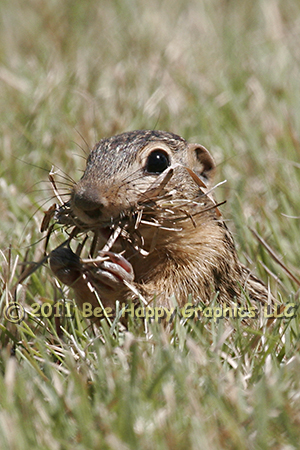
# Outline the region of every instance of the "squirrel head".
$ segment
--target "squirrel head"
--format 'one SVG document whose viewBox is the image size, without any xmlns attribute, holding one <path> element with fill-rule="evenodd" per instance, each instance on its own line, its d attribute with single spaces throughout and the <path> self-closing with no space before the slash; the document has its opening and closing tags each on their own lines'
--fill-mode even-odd
<svg viewBox="0 0 300 450">
<path fill-rule="evenodd" d="M 201 145 L 189 143 L 179 136 L 172 133 L 161 131 L 140 130 L 124 133 L 101 141 L 95 145 L 87 160 L 85 172 L 79 182 L 74 185 L 71 196 L 71 207 L 74 214 L 85 224 L 106 224 L 135 210 L 138 205 L 159 197 L 166 195 L 184 199 L 197 199 L 205 194 L 206 188 L 210 186 L 214 174 L 215 164 L 212 157 L 206 148 Z"/>
</svg>

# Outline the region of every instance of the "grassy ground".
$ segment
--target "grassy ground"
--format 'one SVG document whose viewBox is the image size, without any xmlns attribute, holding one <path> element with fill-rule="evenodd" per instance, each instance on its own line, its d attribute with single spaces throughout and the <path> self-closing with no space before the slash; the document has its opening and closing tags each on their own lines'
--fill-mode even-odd
<svg viewBox="0 0 300 450">
<path fill-rule="evenodd" d="M 217 190 L 218 201 L 227 200 L 222 210 L 235 236 L 241 258 L 265 280 L 283 303 L 298 302 L 298 285 L 266 250 L 248 228 L 253 228 L 265 239 L 294 277 L 300 278 L 299 199 L 300 171 L 300 82 L 300 4 L 292 1 L 169 0 L 148 2 L 140 0 L 80 1 L 1 0 L 0 9 L 0 162 L 0 265 L 1 309 L 8 302 L 24 260 L 39 260 L 44 249 L 39 230 L 43 210 L 53 204 L 46 175 L 53 164 L 77 181 L 84 166 L 84 157 L 96 140 L 122 131 L 143 128 L 165 129 L 205 145 L 214 155 L 218 165 L 218 180 L 229 180 Z M 72 293 L 61 293 L 55 283 L 47 266 L 39 269 L 17 292 L 17 299 L 26 309 L 28 317 L 20 324 L 13 324 L 0 317 L 0 447 L 4 449 L 234 449 L 299 449 L 300 399 L 299 318 L 278 322 L 272 329 L 257 333 L 232 322 L 237 331 L 230 334 L 229 324 L 206 321 L 176 321 L 172 330 L 163 330 L 155 323 L 146 334 L 137 323 L 130 324 L 130 332 L 124 334 L 118 324 L 111 325 L 104 320 L 100 329 L 91 329 L 78 311 L 73 319 L 34 319 L 30 313 L 33 302 L 46 303 L 67 296 L 72 305 Z"/>
</svg>

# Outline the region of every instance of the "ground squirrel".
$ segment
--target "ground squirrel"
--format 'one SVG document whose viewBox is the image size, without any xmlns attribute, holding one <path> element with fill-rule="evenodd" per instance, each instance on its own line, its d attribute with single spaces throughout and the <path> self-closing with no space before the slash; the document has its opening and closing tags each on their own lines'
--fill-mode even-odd
<svg viewBox="0 0 300 450">
<path fill-rule="evenodd" d="M 247 300 L 265 302 L 268 297 L 268 289 L 238 259 L 233 238 L 222 218 L 211 191 L 215 164 L 208 150 L 201 145 L 189 143 L 179 136 L 168 132 L 143 130 L 128 132 L 100 141 L 94 148 L 88 157 L 85 171 L 81 179 L 73 186 L 69 200 L 56 213 L 57 222 L 75 226 L 78 234 L 92 232 L 94 239 L 93 259 L 85 262 L 67 246 L 58 248 L 50 254 L 50 264 L 53 272 L 62 282 L 73 288 L 78 303 L 89 302 L 93 305 L 98 305 L 97 296 L 101 298 L 104 306 L 114 308 L 117 299 L 122 303 L 137 298 L 138 293 L 149 303 L 154 300 L 158 306 L 169 307 L 174 297 L 180 307 L 190 301 L 208 303 L 217 296 L 217 302 L 229 304 L 232 300 L 245 305 Z M 107 251 L 99 251 L 112 233 L 116 233 L 112 247 Z"/>
</svg>

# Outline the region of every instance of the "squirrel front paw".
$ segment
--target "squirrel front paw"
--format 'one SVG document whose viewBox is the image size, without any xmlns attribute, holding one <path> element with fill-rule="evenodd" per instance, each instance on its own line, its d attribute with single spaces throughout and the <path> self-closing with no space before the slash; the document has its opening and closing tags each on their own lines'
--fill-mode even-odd
<svg viewBox="0 0 300 450">
<path fill-rule="evenodd" d="M 90 282 L 100 295 L 105 297 L 107 296 L 111 297 L 113 293 L 117 293 L 124 288 L 124 281 L 131 283 L 134 279 L 134 272 L 132 266 L 122 255 L 107 251 L 99 251 L 96 259 L 90 260 L 85 260 L 82 265 L 83 270 Z"/>
<path fill-rule="evenodd" d="M 100 251 L 96 259 L 90 259 L 82 260 L 72 251 L 70 247 L 60 247 L 51 252 L 50 257 L 50 265 L 51 269 L 55 275 L 61 282 L 74 289 L 76 299 L 81 303 L 85 302 L 89 302 L 95 305 L 97 301 L 94 290 L 104 304 L 113 302 L 119 299 L 118 296 L 125 289 L 124 281 L 131 283 L 134 279 L 134 272 L 132 266 L 122 255 L 111 252 Z"/>
<path fill-rule="evenodd" d="M 64 284 L 68 286 L 72 286 L 79 280 L 82 275 L 82 266 L 81 261 L 78 255 L 73 252 L 70 247 L 58 247 L 57 249 L 53 250 L 50 254 L 49 260 L 51 269 L 55 276 Z"/>
</svg>

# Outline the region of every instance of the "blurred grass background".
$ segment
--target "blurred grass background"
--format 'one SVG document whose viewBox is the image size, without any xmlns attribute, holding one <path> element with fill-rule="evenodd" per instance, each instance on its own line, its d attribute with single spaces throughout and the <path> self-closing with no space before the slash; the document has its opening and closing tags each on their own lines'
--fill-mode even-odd
<svg viewBox="0 0 300 450">
<path fill-rule="evenodd" d="M 238 0 L 168 0 L 147 2 L 140 0 L 82 1 L 0 0 L 0 226 L 1 302 L 2 308 L 21 269 L 13 264 L 25 259 L 38 260 L 44 247 L 39 230 L 43 211 L 53 203 L 48 185 L 44 183 L 53 164 L 77 181 L 84 167 L 86 155 L 97 140 L 117 133 L 140 128 L 169 130 L 206 146 L 212 153 L 218 165 L 217 181 L 228 180 L 216 192 L 218 200 L 228 200 L 221 209 L 235 236 L 241 258 L 281 295 L 283 302 L 298 300 L 298 288 L 252 235 L 248 227 L 254 227 L 277 253 L 284 264 L 299 278 L 300 94 L 300 4 L 291 0 Z M 299 448 L 299 320 L 293 320 L 282 333 L 278 328 L 253 347 L 252 334 L 241 331 L 223 340 L 223 325 L 214 328 L 201 324 L 178 323 L 170 333 L 154 328 L 151 339 L 133 326 L 130 338 L 103 328 L 98 339 L 77 319 L 67 324 L 61 336 L 52 320 L 11 325 L 1 319 L 0 441 L 1 448 L 78 449 L 92 448 L 221 449 L 286 449 Z M 57 294 L 49 268 L 40 268 L 27 282 L 19 298 L 27 308 L 34 301 L 54 300 Z M 17 359 L 9 358 L 13 344 Z M 270 277 L 264 265 L 275 275 Z"/>
</svg>

